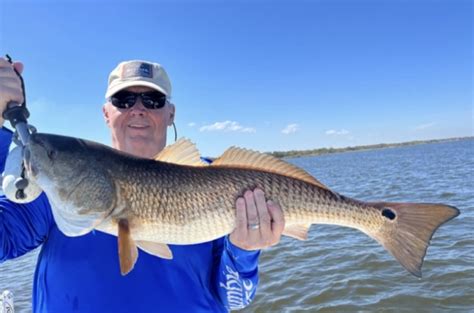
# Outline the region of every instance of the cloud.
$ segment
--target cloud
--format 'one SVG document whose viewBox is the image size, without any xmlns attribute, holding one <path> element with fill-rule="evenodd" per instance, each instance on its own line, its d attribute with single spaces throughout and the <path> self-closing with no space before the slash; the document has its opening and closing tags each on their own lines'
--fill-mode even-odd
<svg viewBox="0 0 474 313">
<path fill-rule="evenodd" d="M 327 135 L 334 135 L 338 136 L 350 134 L 348 133 L 350 132 L 344 129 L 338 130 L 330 129 L 332 130 L 328 130 L 324 133 Z"/>
<path fill-rule="evenodd" d="M 430 123 L 424 124 L 419 125 L 415 127 L 415 130 L 422 130 L 433 127 L 433 126 L 437 124 L 433 122 Z"/>
<path fill-rule="evenodd" d="M 237 122 L 236 121 L 232 121 L 226 120 L 228 121 L 221 122 L 217 122 L 213 124 L 203 126 L 198 129 L 202 132 L 209 131 L 235 132 L 252 133 L 256 133 L 256 129 L 252 127 L 244 127 Z"/>
<path fill-rule="evenodd" d="M 189 123 L 188 124 L 189 127 L 193 127 L 197 124 L 195 122 L 191 122 Z"/>
<path fill-rule="evenodd" d="M 281 131 L 282 133 L 287 135 L 293 133 L 297 132 L 299 129 L 299 125 L 297 124 L 289 124 Z"/>
</svg>

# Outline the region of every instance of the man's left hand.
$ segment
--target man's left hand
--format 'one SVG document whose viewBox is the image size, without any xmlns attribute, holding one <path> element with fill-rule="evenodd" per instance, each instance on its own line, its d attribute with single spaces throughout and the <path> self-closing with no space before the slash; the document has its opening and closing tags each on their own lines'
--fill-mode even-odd
<svg viewBox="0 0 474 313">
<path fill-rule="evenodd" d="M 278 243 L 284 229 L 285 223 L 283 213 L 279 205 L 271 201 L 266 201 L 264 193 L 261 189 L 256 188 L 253 192 L 249 190 L 245 192 L 243 197 L 239 197 L 236 202 L 236 228 L 230 235 L 230 241 L 236 246 L 245 250 L 256 250 L 269 247 Z"/>
</svg>

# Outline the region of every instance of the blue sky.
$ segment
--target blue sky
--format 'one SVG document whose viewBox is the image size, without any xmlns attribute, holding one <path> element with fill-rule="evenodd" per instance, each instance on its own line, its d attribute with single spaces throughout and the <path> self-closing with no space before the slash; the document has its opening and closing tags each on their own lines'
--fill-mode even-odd
<svg viewBox="0 0 474 313">
<path fill-rule="evenodd" d="M 101 114 L 108 73 L 122 60 L 143 59 L 161 63 L 170 75 L 177 112 L 176 123 L 180 134 L 193 140 L 204 155 L 216 156 L 232 145 L 265 151 L 338 147 L 473 135 L 473 93 L 472 89 L 473 55 L 472 1 L 399 0 L 383 1 L 129 1 L 24 1 L 0 0 L 0 54 L 8 53 L 25 64 L 24 75 L 31 122 L 41 131 L 76 136 L 110 144 L 110 136 Z"/>
</svg>

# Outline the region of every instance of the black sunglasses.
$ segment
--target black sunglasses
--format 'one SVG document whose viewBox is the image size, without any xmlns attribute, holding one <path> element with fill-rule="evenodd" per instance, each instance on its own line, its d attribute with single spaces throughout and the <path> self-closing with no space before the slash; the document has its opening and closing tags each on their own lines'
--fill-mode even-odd
<svg viewBox="0 0 474 313">
<path fill-rule="evenodd" d="M 148 109 L 159 109 L 165 106 L 167 99 L 166 95 L 160 92 L 156 91 L 138 93 L 127 91 L 120 91 L 110 97 L 109 100 L 115 107 L 122 109 L 127 109 L 133 107 L 136 103 L 139 96 L 142 102 L 143 106 Z"/>
</svg>

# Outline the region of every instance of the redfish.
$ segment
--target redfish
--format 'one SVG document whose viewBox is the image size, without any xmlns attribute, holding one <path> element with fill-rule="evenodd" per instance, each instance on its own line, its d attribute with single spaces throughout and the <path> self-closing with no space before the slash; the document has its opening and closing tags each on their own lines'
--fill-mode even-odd
<svg viewBox="0 0 474 313">
<path fill-rule="evenodd" d="M 164 149 L 155 160 L 139 158 L 97 143 L 76 138 L 37 133 L 32 135 L 25 151 L 25 163 L 28 177 L 42 188 L 50 201 L 55 220 L 60 230 L 67 236 L 81 236 L 95 229 L 117 236 L 121 274 L 125 275 L 133 268 L 138 256 L 138 248 L 157 256 L 172 259 L 172 253 L 167 244 L 183 245 L 207 242 L 231 233 L 235 227 L 235 201 L 246 190 L 258 187 L 264 191 L 266 198 L 280 205 L 284 213 L 285 229 L 283 234 L 302 240 L 306 239 L 310 224 L 333 224 L 358 229 L 377 241 L 401 263 L 413 275 L 421 277 L 421 267 L 431 238 L 439 226 L 458 215 L 460 210 L 450 205 L 423 203 L 364 202 L 341 195 L 327 187 L 302 169 L 269 155 L 234 147 L 230 148 L 210 165 L 201 162 L 198 151 L 190 141 L 182 140 Z"/>
</svg>

